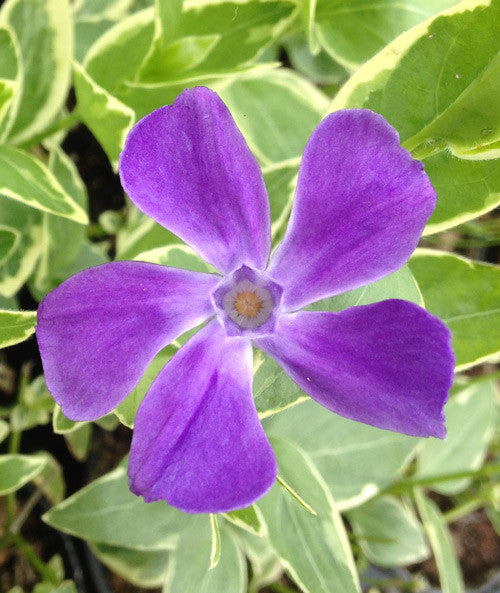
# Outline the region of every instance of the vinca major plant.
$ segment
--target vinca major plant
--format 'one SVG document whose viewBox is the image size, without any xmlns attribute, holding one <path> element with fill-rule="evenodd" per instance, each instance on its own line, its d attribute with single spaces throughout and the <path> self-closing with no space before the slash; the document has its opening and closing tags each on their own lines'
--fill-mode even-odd
<svg viewBox="0 0 500 593">
<path fill-rule="evenodd" d="M 208 321 L 169 361 L 151 387 L 137 413 L 129 465 L 131 490 L 149 501 L 163 499 L 186 512 L 222 512 L 246 507 L 270 489 L 277 476 L 276 460 L 258 419 L 252 396 L 252 344 L 271 355 L 306 393 L 330 410 L 359 421 L 417 436 L 445 436 L 443 409 L 453 378 L 454 361 L 448 329 L 437 319 L 414 304 L 394 299 L 337 312 L 299 311 L 308 304 L 376 280 L 402 266 L 412 253 L 435 203 L 435 193 L 421 165 L 399 146 L 397 134 L 381 117 L 367 110 L 347 110 L 328 115 L 314 132 L 304 151 L 288 229 L 268 264 L 271 242 L 269 202 L 260 170 L 224 105 L 213 92 L 201 87 L 184 91 L 172 106 L 163 107 L 137 123 L 129 135 L 119 163 L 124 189 L 138 207 L 177 235 L 222 273 L 206 274 L 139 262 L 114 262 L 78 273 L 49 294 L 39 306 L 37 332 L 48 388 L 69 419 L 93 420 L 113 410 L 135 385 L 155 355 L 180 334 Z"/>
<path fill-rule="evenodd" d="M 171 593 L 384 593 L 388 591 L 482 592 L 496 583 L 500 550 L 499 476 L 500 242 L 500 0 L 317 0 L 5 0 L 0 9 L 0 591 L 10 593 L 121 593 L 131 587 Z"/>
</svg>

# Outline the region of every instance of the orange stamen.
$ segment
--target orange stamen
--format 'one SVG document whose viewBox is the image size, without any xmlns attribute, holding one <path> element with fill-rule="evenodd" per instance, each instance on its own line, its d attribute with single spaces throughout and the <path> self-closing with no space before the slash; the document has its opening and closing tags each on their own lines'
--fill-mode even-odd
<svg viewBox="0 0 500 593">
<path fill-rule="evenodd" d="M 263 305 L 261 300 L 255 292 L 247 291 L 237 294 L 234 303 L 234 308 L 239 315 L 243 315 L 248 318 L 255 317 L 260 311 Z"/>
</svg>

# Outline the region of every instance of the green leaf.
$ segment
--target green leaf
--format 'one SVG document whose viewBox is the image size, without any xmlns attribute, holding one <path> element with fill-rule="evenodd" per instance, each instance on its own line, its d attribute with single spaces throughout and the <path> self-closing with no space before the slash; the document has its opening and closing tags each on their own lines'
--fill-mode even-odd
<svg viewBox="0 0 500 593">
<path fill-rule="evenodd" d="M 500 9 L 499 0 L 487 0 L 479 3 L 475 0 L 464 0 L 455 6 L 409 30 L 360 68 L 352 77 L 333 101 L 332 109 L 358 106 L 368 107 L 382 114 L 399 132 L 402 140 L 409 149 L 421 143 L 417 137 L 414 143 L 413 137 L 437 120 L 476 80 L 490 65 L 500 47 L 498 18 Z M 418 67 L 425 61 L 426 68 Z M 454 122 L 453 126 L 458 127 L 458 122 Z M 474 54 L 474 60 L 469 59 Z"/>
<path fill-rule="evenodd" d="M 119 156 L 124 144 L 126 136 L 135 122 L 135 114 L 132 109 L 118 100 L 97 84 L 77 62 L 73 62 L 74 72 L 74 80 L 78 109 L 83 121 L 95 136 L 105 151 L 114 169 L 117 169 Z"/>
<path fill-rule="evenodd" d="M 273 448 L 276 454 L 280 470 L 287 482 L 300 484 L 301 494 L 317 512 L 317 516 L 313 516 L 280 486 L 276 483 L 269 493 L 259 501 L 258 505 L 264 516 L 268 529 L 270 541 L 290 575 L 303 591 L 310 593 L 318 591 L 336 593 L 356 593 L 360 591 L 358 579 L 346 533 L 341 518 L 335 508 L 329 491 L 313 462 L 306 453 L 288 441 L 273 439 Z"/>
<path fill-rule="evenodd" d="M 497 160 L 459 160 L 445 151 L 425 159 L 425 170 L 431 179 L 438 196 L 437 205 L 424 230 L 424 235 L 433 234 L 457 225 L 490 211 L 500 204 L 500 167 Z"/>
<path fill-rule="evenodd" d="M 271 231 L 273 239 L 276 242 L 282 238 L 291 209 L 295 190 L 298 168 L 298 159 L 293 159 L 262 167 L 262 171 L 269 197 L 271 217 Z"/>
<path fill-rule="evenodd" d="M 120 21 L 104 33 L 90 49 L 86 56 L 83 65 L 87 73 L 94 81 L 98 85 L 115 97 L 120 98 L 119 89 L 122 89 L 124 80 L 133 80 L 141 65 L 151 45 L 154 30 L 153 9 L 147 9 L 136 13 Z"/>
<path fill-rule="evenodd" d="M 146 551 L 108 545 L 103 543 L 91 543 L 92 550 L 96 556 L 114 572 L 118 574 L 131 583 L 136 586 L 149 588 L 160 587 L 163 583 L 166 577 L 169 565 L 170 552 L 167 550 L 150 550 Z"/>
<path fill-rule="evenodd" d="M 166 45 L 159 35 L 160 44 L 155 45 L 155 51 L 139 75 L 139 81 L 160 83 L 172 78 L 168 64 L 172 64 L 173 74 L 187 70 L 212 74 L 237 68 L 253 59 L 273 41 L 286 26 L 293 13 L 293 4 L 287 2 L 261 1 L 249 1 L 244 3 L 227 2 L 192 6 L 183 11 L 174 29 L 175 42 Z M 170 41 L 170 33 L 165 41 Z"/>
<path fill-rule="evenodd" d="M 284 45 L 293 68 L 313 82 L 317 84 L 328 85 L 337 85 L 348 76 L 346 70 L 329 56 L 322 48 L 317 54 L 313 55 L 310 50 L 307 40 L 303 34 L 298 33 L 284 40 Z"/>
<path fill-rule="evenodd" d="M 135 12 L 146 8 L 151 6 L 154 2 L 154 0 L 132 0 L 131 8 L 131 12 Z"/>
<path fill-rule="evenodd" d="M 0 224 L 14 228 L 20 232 L 20 240 L 7 259 L 0 268 L 0 295 L 11 297 L 17 293 L 30 276 L 42 250 L 42 213 L 19 202 L 11 200 L 0 194 Z"/>
<path fill-rule="evenodd" d="M 76 430 L 84 424 L 83 422 L 79 422 L 73 421 L 65 417 L 59 405 L 55 404 L 54 409 L 52 420 L 53 426 L 53 430 L 55 434 L 66 434 L 72 432 Z"/>
<path fill-rule="evenodd" d="M 78 593 L 76 586 L 74 582 L 67 579 L 58 585 L 54 585 L 46 582 L 36 584 L 33 589 L 33 593 Z"/>
<path fill-rule="evenodd" d="M 80 63 L 84 61 L 87 53 L 94 43 L 110 28 L 115 25 L 117 21 L 104 18 L 80 17 L 75 17 L 74 25 L 75 27 L 75 38 L 74 59 Z"/>
<path fill-rule="evenodd" d="M 116 258 L 122 260 L 130 260 L 140 254 L 158 247 L 173 244 L 179 244 L 179 239 L 160 225 L 142 213 L 136 208 L 131 206 L 128 210 L 126 224 L 118 231 L 116 239 L 116 247 L 117 251 Z"/>
<path fill-rule="evenodd" d="M 34 279 L 30 283 L 30 290 L 36 299 L 41 300 L 51 290 L 71 276 L 85 269 L 100 265 L 110 260 L 105 252 L 105 246 L 90 242 L 88 239 L 84 238 L 76 255 L 73 261 L 65 267 L 54 269 L 50 266 L 47 269 L 40 266 Z M 43 246 L 47 247 L 46 242 Z M 59 219 L 69 222 L 65 219 Z M 62 255 L 60 259 L 65 258 Z"/>
<path fill-rule="evenodd" d="M 179 24 L 181 17 L 183 0 L 154 0 L 155 6 L 155 41 L 159 41 L 164 43 L 175 36 L 178 30 Z"/>
<path fill-rule="evenodd" d="M 125 16 L 129 11 L 134 10 L 134 0 L 75 0 L 73 8 L 75 19 L 82 19 L 95 20 L 102 19 L 117 20 Z M 152 4 L 152 0 L 146 0 L 146 4 Z"/>
<path fill-rule="evenodd" d="M 289 484 L 279 473 L 277 477 L 277 482 L 283 487 L 285 491 L 289 494 L 308 512 L 312 515 L 317 515 L 317 514 L 313 507 L 298 493 L 296 489 Z M 300 483 L 299 485 L 299 491 L 300 489 Z"/>
<path fill-rule="evenodd" d="M 373 283 L 345 293 L 326 299 L 321 300 L 306 308 L 310 310 L 323 311 L 339 311 L 350 307 L 370 304 L 388 299 L 403 299 L 417 304 L 423 307 L 424 301 L 422 295 L 409 268 L 407 264 L 395 272 Z"/>
<path fill-rule="evenodd" d="M 65 574 L 65 569 L 62 557 L 58 554 L 56 554 L 50 558 L 47 564 L 53 571 L 55 575 L 59 581 L 63 581 Z"/>
<path fill-rule="evenodd" d="M 451 397 L 445 407 L 447 436 L 445 440 L 432 439 L 425 440 L 419 452 L 417 470 L 415 474 L 415 478 L 429 478 L 445 474 L 480 469 L 484 460 L 496 425 L 495 408 L 495 383 L 491 381 L 478 381 Z M 443 494 L 451 495 L 464 490 L 471 481 L 467 479 L 440 482 L 429 487 Z"/>
<path fill-rule="evenodd" d="M 497 53 L 480 73 L 447 108 L 442 109 L 426 127 L 414 135 L 406 144 L 407 148 L 418 153 L 420 147 L 424 150 L 429 143 L 444 145 L 451 150 L 454 155 L 464 158 L 479 159 L 500 158 L 500 109 L 499 105 L 500 95 L 500 53 Z M 500 32 L 498 22 L 493 34 L 497 36 Z M 492 39 L 498 51 L 500 45 L 497 39 Z M 497 11 L 495 18 L 500 18 L 500 10 Z M 455 78 L 460 78 L 460 74 L 455 74 Z"/>
<path fill-rule="evenodd" d="M 179 243 L 153 249 L 140 253 L 133 258 L 135 260 L 153 263 L 166 266 L 185 269 L 200 272 L 210 272 L 215 271 L 213 267 L 206 263 L 189 247 L 184 244 Z"/>
<path fill-rule="evenodd" d="M 0 265 L 2 265 L 9 257 L 12 253 L 16 247 L 18 243 L 20 238 L 20 234 L 17 230 L 10 227 L 0 226 Z"/>
<path fill-rule="evenodd" d="M 293 17 L 294 6 L 291 2 L 259 1 L 250 1 L 245 3 L 239 3 L 227 2 L 219 4 L 207 4 L 203 6 L 194 6 L 183 13 L 179 29 L 179 35 L 204 35 L 208 33 L 220 35 L 220 41 L 203 64 L 203 70 L 214 72 L 218 70 L 226 70 L 247 62 L 263 51 L 271 42 L 277 38 Z"/>
<path fill-rule="evenodd" d="M 242 80 L 236 80 L 220 89 L 220 95 L 230 110 L 252 151 L 263 165 L 267 165 L 301 157 L 306 142 L 326 111 L 328 104 L 326 96 L 306 80 L 289 69 L 282 69 L 263 73 L 256 77 L 246 77 Z"/>
<path fill-rule="evenodd" d="M 51 149 L 49 159 L 49 168 L 65 191 L 72 196 L 77 204 L 86 210 L 88 206 L 88 199 L 86 187 L 82 179 L 74 162 L 60 147 Z M 61 221 L 68 225 L 67 229 L 71 229 L 74 233 L 77 230 L 83 234 L 81 226 L 76 226 L 71 222 Z M 69 259 L 73 259 L 77 252 L 77 248 L 73 247 L 69 256 L 65 256 Z M 67 265 L 69 261 L 65 260 L 59 265 Z M 68 235 L 70 230 L 67 230 Z"/>
<path fill-rule="evenodd" d="M 440 583 L 443 593 L 464 593 L 464 586 L 459 564 L 455 553 L 450 535 L 443 518 L 434 502 L 425 497 L 420 489 L 414 489 L 416 503 L 435 558 L 439 574 Z"/>
<path fill-rule="evenodd" d="M 222 527 L 220 531 L 222 554 L 218 565 L 209 571 L 210 551 L 210 527 L 207 515 L 182 515 L 184 520 L 176 540 L 176 549 L 139 550 L 99 543 L 92 546 L 99 558 L 112 569 L 137 586 L 150 587 L 158 586 L 164 582 L 164 591 L 171 593 L 216 593 L 227 590 L 236 593 L 246 591 L 246 569 L 243 557 L 227 530 Z"/>
<path fill-rule="evenodd" d="M 430 553 L 425 541 L 421 526 L 411 508 L 392 496 L 376 497 L 346 514 L 357 538 L 358 543 L 369 560 L 379 566 L 403 566 L 420 562 L 426 559 Z"/>
<path fill-rule="evenodd" d="M 4 440 L 9 433 L 10 431 L 9 424 L 3 420 L 1 418 L 0 420 L 0 443 Z"/>
<path fill-rule="evenodd" d="M 19 91 L 21 83 L 21 72 L 19 67 L 20 55 L 20 50 L 14 33 L 10 27 L 8 28 L 0 27 L 0 138 L 4 137 L 8 131 L 9 126 L 13 123 L 13 119 L 11 109 L 14 97 Z"/>
<path fill-rule="evenodd" d="M 373 496 L 396 480 L 407 466 L 418 443 L 418 439 L 372 427 L 339 417 L 308 398 L 304 403 L 290 408 L 265 420 L 263 424 L 268 435 L 289 440 L 302 448 L 312 460 L 329 488 L 338 508 L 343 510 L 355 507 Z M 317 511 L 313 503 L 306 499 L 309 504 Z"/>
<path fill-rule="evenodd" d="M 177 42 L 178 55 L 172 54 L 172 41 L 177 37 L 181 18 L 183 0 L 154 0 L 154 33 L 150 49 L 141 66 L 138 77 L 146 82 L 149 78 L 153 81 L 158 77 L 164 77 L 169 78 L 169 68 L 176 70 L 177 58 L 186 63 L 192 62 L 193 53 L 197 54 L 196 37 L 191 38 L 194 42 L 192 48 L 184 47 Z M 203 58 L 207 53 L 202 50 Z"/>
<path fill-rule="evenodd" d="M 0 193 L 11 198 L 19 201 L 31 207 L 67 218 L 83 224 L 88 223 L 88 218 L 85 212 L 63 188 L 48 168 L 39 161 L 22 151 L 8 146 L 0 146 Z"/>
<path fill-rule="evenodd" d="M 226 84 L 236 78 L 242 78 L 246 76 L 254 76 L 275 69 L 279 66 L 279 62 L 249 62 L 233 68 L 229 68 L 214 71 L 197 68 L 181 74 L 173 80 L 155 83 L 145 83 L 133 81 L 125 81 L 119 98 L 134 109 L 136 115 L 139 119 L 152 111 L 166 104 L 172 104 L 180 93 L 186 89 L 196 86 L 206 86 L 220 93 Z"/>
<path fill-rule="evenodd" d="M 146 370 L 139 382 L 126 398 L 118 405 L 114 412 L 122 424 L 130 428 L 133 428 L 136 414 L 139 407 L 151 385 L 163 368 L 177 350 L 176 345 L 169 345 L 157 354 Z"/>
<path fill-rule="evenodd" d="M 36 426 L 49 423 L 50 417 L 50 413 L 54 404 L 53 399 L 48 391 L 42 374 L 34 379 L 31 383 L 27 384 L 27 378 L 24 377 L 20 384 L 19 395 L 19 402 L 12 410 L 10 414 L 11 429 L 20 432 Z"/>
<path fill-rule="evenodd" d="M 2 348 L 16 344 L 25 340 L 34 333 L 36 321 L 36 312 L 26 311 L 17 311 L 19 312 L 0 310 L 0 348 Z"/>
<path fill-rule="evenodd" d="M 260 418 L 265 418 L 296 404 L 308 398 L 308 396 L 301 390 L 283 370 L 277 362 L 262 351 L 258 350 L 254 352 L 254 368 L 253 391 L 255 404 Z"/>
<path fill-rule="evenodd" d="M 48 582 L 36 583 L 31 593 L 78 593 L 76 586 L 74 582 L 69 580 L 66 580 L 56 585 Z M 24 593 L 24 590 L 20 586 L 16 586 L 10 589 L 8 593 Z M 50 565 L 50 560 L 48 564 Z"/>
<path fill-rule="evenodd" d="M 33 455 L 8 454 L 4 455 L 0 455 L 0 496 L 16 491 L 30 481 L 43 470 L 46 464 L 46 457 L 43 455 Z"/>
<path fill-rule="evenodd" d="M 23 370 L 21 375 L 22 379 L 19 386 L 19 400 L 21 403 L 29 408 L 34 408 L 42 404 L 45 408 L 50 401 L 51 404 L 48 409 L 52 409 L 53 402 L 52 398 L 47 388 L 43 375 L 38 376 L 28 383 L 29 375 Z"/>
<path fill-rule="evenodd" d="M 316 36 L 315 25 L 315 16 L 317 5 L 317 0 L 302 0 L 301 5 L 301 18 L 311 54 L 316 55 L 319 53 L 320 47 Z"/>
<path fill-rule="evenodd" d="M 101 428 L 107 431 L 113 432 L 119 425 L 119 421 L 114 412 L 111 412 L 95 420 L 96 424 Z"/>
<path fill-rule="evenodd" d="M 163 501 L 146 504 L 143 500 L 130 492 L 125 468 L 121 467 L 94 481 L 43 515 L 43 520 L 55 528 L 84 539 L 113 546 L 143 550 L 170 550 L 175 547 L 179 533 L 186 525 L 186 515 L 169 506 Z M 209 559 L 207 554 L 207 568 Z"/>
<path fill-rule="evenodd" d="M 142 69 L 139 76 L 141 81 L 146 82 L 156 82 L 169 80 L 178 78 L 180 74 L 189 71 L 193 69 L 206 59 L 210 52 L 220 40 L 220 35 L 205 35 L 201 36 L 189 36 L 173 41 L 153 54 Z"/>
<path fill-rule="evenodd" d="M 9 134 L 11 141 L 17 143 L 23 142 L 43 130 L 55 117 L 64 103 L 69 89 L 73 46 L 73 28 L 69 0 L 8 0 L 2 8 L 0 15 L 0 23 L 10 26 L 14 31 L 19 43 L 22 63 L 22 74 L 23 78 L 21 90 L 16 100 L 16 117 Z"/>
<path fill-rule="evenodd" d="M 224 518 L 231 522 L 233 524 L 253 534 L 260 535 L 263 533 L 264 529 L 263 519 L 258 509 L 255 505 L 252 505 L 243 509 L 228 512 L 223 514 Z"/>
<path fill-rule="evenodd" d="M 90 47 L 103 33 L 117 22 L 127 16 L 128 12 L 133 8 L 133 0 L 76 0 L 73 5 L 73 16 L 75 31 L 75 47 L 74 56 L 77 61 L 81 62 Z"/>
<path fill-rule="evenodd" d="M 55 458 L 47 452 L 45 451 L 39 454 L 45 457 L 46 462 L 41 472 L 33 478 L 33 480 L 37 487 L 52 504 L 58 504 L 63 500 L 66 488 L 63 476 L 62 468 Z"/>
<path fill-rule="evenodd" d="M 84 423 L 80 426 L 78 426 L 75 430 L 65 433 L 64 436 L 68 448 L 73 456 L 79 461 L 84 461 L 87 457 L 91 447 L 92 427 L 91 423 Z"/>
<path fill-rule="evenodd" d="M 217 519 L 217 515 L 210 513 L 211 538 L 211 542 L 210 561 L 209 569 L 211 570 L 215 568 L 218 564 L 220 560 L 221 554 L 221 537 L 218 523 Z"/>
<path fill-rule="evenodd" d="M 263 587 L 280 579 L 283 571 L 279 558 L 267 537 L 258 536 L 248 531 L 238 530 L 233 530 L 233 535 L 239 546 L 242 550 L 251 566 L 251 580 L 248 586 L 248 593 L 258 593 Z"/>
<path fill-rule="evenodd" d="M 137 117 L 141 117 L 155 109 L 173 101 L 179 93 L 187 87 L 196 84 L 212 85 L 215 81 L 230 78 L 249 70 L 266 68 L 270 66 L 256 64 L 251 61 L 275 39 L 293 18 L 294 10 L 293 4 L 286 2 L 261 2 L 256 0 L 243 3 L 227 2 L 203 5 L 192 5 L 182 13 L 175 48 L 191 51 L 196 36 L 205 39 L 199 48 L 206 49 L 211 39 L 206 36 L 219 36 L 219 41 L 199 64 L 179 76 L 165 80 L 160 69 L 156 82 L 142 82 L 137 80 L 137 74 L 150 48 L 154 32 L 153 11 L 145 10 L 131 16 L 110 29 L 96 42 L 87 55 L 84 65 L 90 76 L 111 94 L 135 110 Z"/>
<path fill-rule="evenodd" d="M 18 310 L 19 309 L 17 301 L 17 299 L 13 297 L 5 297 L 0 294 L 0 307 L 5 310 L 14 311 Z"/>
<path fill-rule="evenodd" d="M 398 35 L 412 27 L 429 16 L 456 4 L 456 0 L 389 0 L 382 3 L 374 0 L 318 0 L 316 15 L 316 26 L 317 36 L 321 44 L 332 57 L 348 69 L 354 70 Z"/>
<path fill-rule="evenodd" d="M 245 593 L 247 583 L 246 566 L 244 557 L 228 531 L 220 530 L 222 552 L 219 562 L 214 568 L 210 569 L 211 533 L 209 517 L 205 515 L 184 515 L 187 527 L 180 534 L 177 548 L 171 556 L 170 563 L 163 589 L 163 593 L 219 593 L 226 591 L 233 593 Z"/>
<path fill-rule="evenodd" d="M 427 309 L 445 322 L 452 332 L 453 340 L 452 344 L 456 357 L 456 370 L 462 370 L 471 367 L 487 360 L 497 360 L 500 353 L 500 309 L 498 304 L 500 295 L 500 268 L 466 259 L 449 253 L 425 249 L 419 249 L 414 253 L 409 264 L 422 292 Z"/>
<path fill-rule="evenodd" d="M 70 271 L 80 271 L 74 268 L 85 240 L 85 226 L 68 219 L 43 212 L 42 236 L 43 240 L 41 258 L 34 279 L 34 292 L 36 297 L 42 297 L 57 286 L 70 275 Z M 58 147 L 50 151 L 49 168 L 63 189 L 86 212 L 88 208 L 88 200 L 85 187 L 72 160 Z M 64 249 L 60 249 L 63 244 Z"/>
<path fill-rule="evenodd" d="M 435 232 L 473 218 L 499 204 L 498 176 L 492 163 L 483 166 L 475 166 L 451 159 L 447 151 L 466 158 L 493 158 L 499 155 L 497 144 L 500 132 L 500 100 L 498 52 L 500 48 L 500 2 L 496 0 L 480 2 L 473 0 L 464 0 L 456 6 L 406 32 L 359 69 L 336 96 L 331 106 L 332 110 L 353 107 L 369 108 L 382 114 L 398 131 L 405 147 L 411 150 L 416 158 L 424 159 L 431 180 L 438 189 L 438 207 L 427 232 Z M 432 160 L 433 154 L 445 152 L 440 159 Z"/>
</svg>

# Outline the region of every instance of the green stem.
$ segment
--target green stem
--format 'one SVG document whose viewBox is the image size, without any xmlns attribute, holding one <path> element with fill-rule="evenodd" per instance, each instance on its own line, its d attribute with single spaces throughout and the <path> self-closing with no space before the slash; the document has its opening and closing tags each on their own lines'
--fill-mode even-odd
<svg viewBox="0 0 500 593">
<path fill-rule="evenodd" d="M 485 500 L 479 499 L 473 499 L 475 500 L 468 501 L 458 506 L 443 514 L 443 518 L 447 523 L 451 523 L 456 521 L 464 517 L 477 510 L 485 505 Z"/>
<path fill-rule="evenodd" d="M 269 585 L 268 584 L 268 589 L 276 593 L 296 593 L 296 591 L 279 582 L 277 582 Z"/>
<path fill-rule="evenodd" d="M 20 448 L 21 435 L 21 431 L 15 430 L 14 429 L 11 433 L 9 441 L 8 452 L 11 454 L 16 454 L 19 452 Z"/>
<path fill-rule="evenodd" d="M 17 533 L 21 530 L 22 526 L 28 517 L 31 512 L 43 495 L 42 491 L 39 489 L 35 490 L 16 517 L 12 522 L 9 529 L 11 533 Z"/>
<path fill-rule="evenodd" d="M 50 582 L 51 584 L 58 585 L 60 581 L 53 569 L 40 560 L 40 559 L 30 546 L 20 534 L 15 533 L 10 536 L 11 540 L 25 556 L 31 565 L 39 574 L 43 579 Z"/>
<path fill-rule="evenodd" d="M 384 490 L 379 494 L 388 493 L 397 494 L 406 492 L 416 486 L 431 486 L 435 483 L 457 480 L 468 478 L 477 479 L 482 477 L 500 474 L 500 463 L 494 463 L 492 464 L 488 464 L 477 470 L 470 470 L 438 475 L 426 478 L 411 478 L 403 479 Z"/>
<path fill-rule="evenodd" d="M 49 485 L 51 481 L 55 478 L 58 472 L 55 467 L 46 478 L 31 495 L 18 514 L 12 521 L 9 527 L 10 533 L 16 533 L 20 532 L 21 528 L 33 509 L 36 505 L 43 495 L 44 488 Z"/>
</svg>

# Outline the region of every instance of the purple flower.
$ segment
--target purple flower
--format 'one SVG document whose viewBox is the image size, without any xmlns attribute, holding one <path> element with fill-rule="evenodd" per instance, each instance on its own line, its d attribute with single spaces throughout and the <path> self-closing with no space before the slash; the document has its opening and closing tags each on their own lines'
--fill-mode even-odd
<svg viewBox="0 0 500 593">
<path fill-rule="evenodd" d="M 325 407 L 345 417 L 411 435 L 445 437 L 443 408 L 452 379 L 454 361 L 448 329 L 436 318 L 414 304 L 397 299 L 335 312 L 299 311 L 308 304 L 370 283 L 398 269 L 408 260 L 435 205 L 436 196 L 422 165 L 400 146 L 397 132 L 379 115 L 367 110 L 345 110 L 328 115 L 312 134 L 303 155 L 291 217 L 286 234 L 268 263 L 271 248 L 270 211 L 262 173 L 225 105 L 214 92 L 202 87 L 184 91 L 173 104 L 145 116 L 130 132 L 119 164 L 123 187 L 137 207 L 181 238 L 221 274 L 200 273 L 141 262 L 114 262 L 78 273 L 49 294 L 39 306 L 37 332 L 48 388 L 69 419 L 92 420 L 114 409 L 136 384 L 152 359 L 162 348 L 185 332 L 207 322 L 172 358 L 153 383 L 137 413 L 129 463 L 130 488 L 148 502 L 163 499 L 186 512 L 221 512 L 249 505 L 269 489 L 277 476 L 277 462 L 258 418 L 252 396 L 252 344 L 272 356 L 304 391 Z"/>
</svg>

